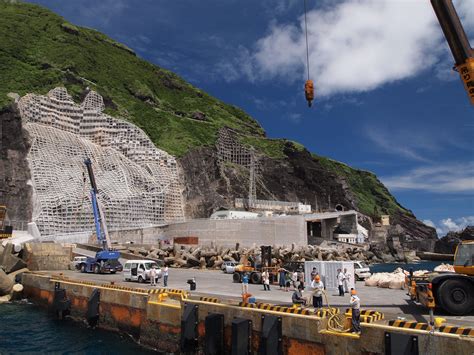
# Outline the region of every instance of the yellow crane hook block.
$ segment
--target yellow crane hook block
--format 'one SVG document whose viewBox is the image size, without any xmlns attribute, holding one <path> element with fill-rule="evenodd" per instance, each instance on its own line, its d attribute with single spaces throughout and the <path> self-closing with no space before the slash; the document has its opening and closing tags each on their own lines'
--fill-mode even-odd
<svg viewBox="0 0 474 355">
<path fill-rule="evenodd" d="M 312 80 L 307 80 L 305 83 L 305 95 L 306 99 L 308 102 L 308 107 L 310 107 L 312 106 L 312 102 L 314 99 L 314 85 Z"/>
</svg>

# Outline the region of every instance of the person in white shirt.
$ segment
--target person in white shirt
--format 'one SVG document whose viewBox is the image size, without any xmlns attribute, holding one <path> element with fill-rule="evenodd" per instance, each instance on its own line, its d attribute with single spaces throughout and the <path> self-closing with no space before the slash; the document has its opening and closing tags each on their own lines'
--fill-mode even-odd
<svg viewBox="0 0 474 355">
<path fill-rule="evenodd" d="M 339 296 L 344 296 L 344 282 L 345 278 L 344 274 L 341 269 L 338 269 L 337 280 L 338 284 Z"/>
<path fill-rule="evenodd" d="M 269 273 L 266 269 L 262 274 L 262 280 L 264 288 L 264 290 L 266 290 L 270 291 L 270 278 Z"/>
<path fill-rule="evenodd" d="M 292 274 L 291 279 L 293 286 L 293 287 L 296 291 L 297 287 L 298 275 L 297 271 L 294 271 Z"/>
<path fill-rule="evenodd" d="M 344 283 L 344 292 L 349 294 L 350 290 L 349 286 L 351 275 L 347 270 L 347 268 L 344 268 L 344 278 L 345 276 Z"/>
<path fill-rule="evenodd" d="M 352 288 L 351 293 L 350 306 L 352 310 L 352 321 L 351 319 L 352 327 L 352 333 L 359 334 L 361 333 L 360 322 L 360 299 L 357 295 L 357 294 L 356 290 Z"/>
<path fill-rule="evenodd" d="M 157 274 L 155 265 L 153 265 L 151 269 L 149 274 L 150 278 L 150 285 L 152 286 L 156 286 L 156 276 Z"/>
<path fill-rule="evenodd" d="M 313 306 L 317 309 L 319 309 L 323 307 L 322 302 L 322 294 L 324 289 L 324 285 L 322 281 L 320 280 L 320 276 L 316 275 L 312 281 L 311 283 L 311 287 L 313 290 Z"/>
<path fill-rule="evenodd" d="M 169 273 L 168 266 L 165 265 L 165 266 L 163 270 L 163 286 L 166 287 L 167 287 L 168 283 L 168 277 Z"/>
</svg>

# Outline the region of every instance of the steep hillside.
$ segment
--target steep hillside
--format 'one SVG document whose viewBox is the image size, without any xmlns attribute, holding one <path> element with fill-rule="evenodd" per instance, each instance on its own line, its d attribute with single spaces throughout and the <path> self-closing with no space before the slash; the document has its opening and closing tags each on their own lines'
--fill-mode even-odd
<svg viewBox="0 0 474 355">
<path fill-rule="evenodd" d="M 372 173 L 354 169 L 346 165 L 311 153 L 298 143 L 280 139 L 266 139 L 264 130 L 257 121 L 235 106 L 225 104 L 186 82 L 175 74 L 141 59 L 129 48 L 94 30 L 76 26 L 48 10 L 31 4 L 0 0 L 0 110 L 11 104 L 7 94 L 13 92 L 22 95 L 31 92 L 42 94 L 57 86 L 65 86 L 76 102 L 81 102 L 89 88 L 104 96 L 107 114 L 126 119 L 143 129 L 158 147 L 179 158 L 182 167 L 188 216 L 206 217 L 214 209 L 221 206 L 232 206 L 234 197 L 246 197 L 249 170 L 230 164 L 219 166 L 215 148 L 220 128 L 227 127 L 237 132 L 239 144 L 252 147 L 260 157 L 260 174 L 261 186 L 256 188 L 258 197 L 307 202 L 322 209 L 341 204 L 349 208 L 354 208 L 369 216 L 376 216 L 387 213 L 394 215 L 401 214 L 420 224 L 410 212 L 403 208 Z M 434 229 L 421 234 L 420 238 L 435 236 Z"/>
</svg>

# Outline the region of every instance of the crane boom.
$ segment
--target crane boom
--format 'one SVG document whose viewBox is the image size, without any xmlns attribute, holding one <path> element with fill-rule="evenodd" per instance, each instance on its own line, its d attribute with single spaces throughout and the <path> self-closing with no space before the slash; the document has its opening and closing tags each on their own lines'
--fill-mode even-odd
<svg viewBox="0 0 474 355">
<path fill-rule="evenodd" d="M 445 36 L 454 58 L 456 69 L 459 73 L 463 82 L 466 91 L 470 98 L 471 104 L 474 104 L 474 51 L 471 47 L 467 36 L 451 0 L 431 0 L 431 3 L 439 22 Z"/>
<path fill-rule="evenodd" d="M 101 245 L 103 250 L 111 250 L 111 244 L 105 220 L 105 216 L 103 212 L 102 208 L 97 198 L 98 191 L 92 167 L 92 162 L 88 157 L 84 162 L 87 168 L 88 173 L 91 185 L 91 199 L 95 226 L 97 239 Z"/>
</svg>

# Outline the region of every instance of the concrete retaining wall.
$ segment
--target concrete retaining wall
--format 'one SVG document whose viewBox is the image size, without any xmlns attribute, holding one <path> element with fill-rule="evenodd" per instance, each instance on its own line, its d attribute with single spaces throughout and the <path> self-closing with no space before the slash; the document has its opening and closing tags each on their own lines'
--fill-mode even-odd
<svg viewBox="0 0 474 355">
<path fill-rule="evenodd" d="M 120 287 L 107 284 L 100 285 L 30 273 L 24 273 L 23 280 L 26 296 L 35 302 L 50 307 L 53 302 L 55 281 L 59 282 L 59 287 L 66 289 L 66 295 L 71 301 L 71 315 L 79 320 L 85 318 L 88 299 L 95 288 L 100 290 L 100 317 L 98 326 L 107 329 L 129 333 L 142 344 L 150 346 L 164 352 L 180 354 L 181 318 L 185 303 L 198 304 L 198 343 L 195 354 L 202 354 L 205 334 L 204 320 L 209 313 L 223 313 L 225 326 L 224 337 L 226 353 L 230 353 L 231 339 L 231 322 L 236 317 L 252 320 L 252 328 L 251 341 L 253 353 L 258 353 L 262 330 L 262 315 L 271 314 L 282 316 L 283 354 L 299 355 L 306 354 L 385 354 L 384 344 L 385 332 L 413 335 L 418 336 L 419 355 L 438 354 L 471 354 L 474 344 L 474 338 L 470 337 L 439 333 L 431 334 L 427 331 L 397 328 L 376 324 L 362 324 L 362 335 L 358 338 L 324 333 L 326 321 L 318 317 L 274 312 L 262 309 L 244 308 L 234 305 L 206 302 L 189 298 L 159 302 L 156 294 L 149 294 L 147 290 Z"/>
<path fill-rule="evenodd" d="M 232 247 L 238 241 L 241 246 L 251 246 L 255 243 L 257 245 L 288 245 L 292 242 L 298 245 L 307 245 L 306 228 L 306 222 L 302 216 L 286 216 L 288 217 L 248 219 L 241 220 L 237 219 L 233 220 L 194 220 L 168 225 L 163 230 L 164 235 L 169 238 L 187 236 L 191 235 L 199 237 L 199 244 L 204 245 L 208 245 L 212 243 Z"/>
</svg>

